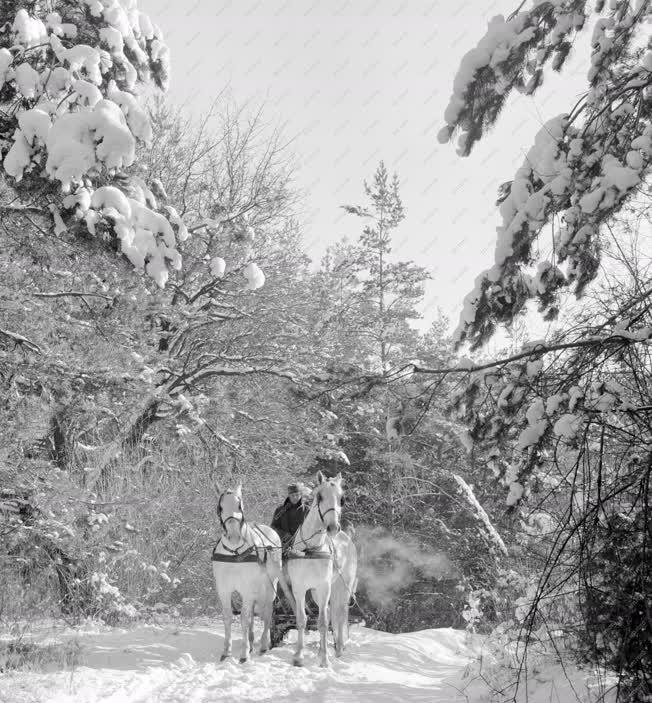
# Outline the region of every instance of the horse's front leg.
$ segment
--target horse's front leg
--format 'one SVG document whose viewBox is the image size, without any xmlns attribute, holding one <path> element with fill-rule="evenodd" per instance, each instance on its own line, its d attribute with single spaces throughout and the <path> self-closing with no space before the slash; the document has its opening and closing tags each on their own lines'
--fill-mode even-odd
<svg viewBox="0 0 652 703">
<path fill-rule="evenodd" d="M 328 667 L 328 653 L 327 642 L 328 624 L 329 620 L 328 613 L 330 594 L 330 582 L 325 585 L 315 589 L 316 598 L 319 608 L 318 627 L 320 634 L 319 663 L 320 667 Z"/>
<path fill-rule="evenodd" d="M 251 600 L 243 598 L 241 614 L 241 625 L 243 640 L 242 654 L 240 659 L 240 663 L 245 663 L 249 660 L 249 656 L 253 646 L 252 644 L 253 638 L 253 608 L 254 604 Z"/>
<path fill-rule="evenodd" d="M 337 658 L 341 656 L 344 648 L 346 635 L 345 630 L 345 625 L 348 621 L 348 606 L 345 602 L 349 591 L 345 591 L 337 584 L 332 585 L 329 609 L 331 623 L 335 640 L 335 653 Z"/>
<path fill-rule="evenodd" d="M 224 643 L 223 652 L 220 658 L 220 662 L 231 656 L 232 630 L 232 623 L 231 592 L 224 591 L 219 594 L 220 603 L 221 603 L 224 626 Z"/>
<path fill-rule="evenodd" d="M 304 589 L 300 592 L 295 592 L 295 610 L 297 634 L 297 646 L 293 660 L 293 664 L 296 666 L 303 666 L 303 658 L 304 636 L 306 624 L 306 617 L 305 606 L 306 594 Z"/>
<path fill-rule="evenodd" d="M 255 607 L 256 603 L 252 603 L 250 612 L 249 625 L 249 651 L 250 655 L 253 651 L 254 645 L 254 625 Z"/>
</svg>

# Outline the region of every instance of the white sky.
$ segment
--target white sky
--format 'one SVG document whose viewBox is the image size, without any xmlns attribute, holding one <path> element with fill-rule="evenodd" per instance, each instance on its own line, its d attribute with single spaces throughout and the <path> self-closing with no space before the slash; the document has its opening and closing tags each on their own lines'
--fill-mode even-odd
<svg viewBox="0 0 652 703">
<path fill-rule="evenodd" d="M 161 27 L 172 54 L 171 100 L 199 115 L 226 86 L 237 103 L 265 101 L 267 121 L 284 124 L 299 165 L 295 184 L 307 194 L 303 232 L 308 254 L 318 261 L 326 246 L 344 235 L 357 239 L 362 221 L 338 208 L 342 204 L 363 204 L 363 179 L 370 180 L 381 158 L 391 172 L 398 171 L 407 216 L 394 238 L 394 256 L 426 266 L 433 277 L 427 288 L 423 325 L 428 325 L 439 305 L 456 324 L 464 295 L 471 289 L 475 276 L 492 263 L 497 212 L 494 204 L 499 183 L 512 179 L 542 122 L 571 108 L 585 83 L 588 53 L 583 47 L 571 56 L 562 76 L 551 76 L 534 99 L 517 96 L 506 107 L 495 130 L 465 160 L 456 155 L 453 145 L 439 145 L 436 139 L 461 57 L 479 41 L 491 16 L 510 13 L 519 3 L 515 0 L 451 2 L 443 0 L 140 0 L 139 6 Z"/>
</svg>

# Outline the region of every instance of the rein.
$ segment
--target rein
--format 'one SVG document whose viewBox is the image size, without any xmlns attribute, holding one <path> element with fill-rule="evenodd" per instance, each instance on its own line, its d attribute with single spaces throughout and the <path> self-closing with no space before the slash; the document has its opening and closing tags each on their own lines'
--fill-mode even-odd
<svg viewBox="0 0 652 703">
<path fill-rule="evenodd" d="M 320 505 L 318 501 L 317 505 L 319 516 L 325 528 L 326 525 L 324 517 L 331 511 L 336 512 L 336 508 L 330 508 L 324 513 L 322 513 Z"/>
<path fill-rule="evenodd" d="M 313 551 L 306 551 L 302 553 L 290 552 L 285 557 L 286 560 L 304 559 L 330 560 L 334 558 L 332 552 Z"/>
</svg>

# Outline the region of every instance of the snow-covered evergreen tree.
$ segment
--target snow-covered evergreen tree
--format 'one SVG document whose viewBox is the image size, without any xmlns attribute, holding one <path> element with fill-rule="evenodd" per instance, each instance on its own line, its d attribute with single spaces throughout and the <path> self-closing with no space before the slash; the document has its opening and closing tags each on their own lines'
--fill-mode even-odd
<svg viewBox="0 0 652 703">
<path fill-rule="evenodd" d="M 391 178 L 382 160 L 374 174 L 372 184 L 363 183 L 368 202 L 365 206 L 344 206 L 345 210 L 368 221 L 356 245 L 340 263 L 350 269 L 358 288 L 355 310 L 358 333 L 371 342 L 374 361 L 373 366 L 385 374 L 402 359 L 408 347 L 415 345 L 417 336 L 408 321 L 421 318 L 416 307 L 423 297 L 425 281 L 430 277 L 425 269 L 411 262 L 392 261 L 390 257 L 392 250 L 392 235 L 405 217 L 405 213 L 399 191 L 399 182 L 396 174 Z"/>
<path fill-rule="evenodd" d="M 490 337 L 497 324 L 512 321 L 529 299 L 536 299 L 546 319 L 557 317 L 559 292 L 570 285 L 579 296 L 598 273 L 602 228 L 640 188 L 650 170 L 652 150 L 651 94 L 652 76 L 652 51 L 649 46 L 649 25 L 652 9 L 648 0 L 598 2 L 592 10 L 584 0 L 556 0 L 552 2 L 533 1 L 529 9 L 519 9 L 506 19 L 499 15 L 491 20 L 484 38 L 462 59 L 439 138 L 442 143 L 458 132 L 458 154 L 468 155 L 476 142 L 494 124 L 512 89 L 531 95 L 543 84 L 546 66 L 561 72 L 577 35 L 592 25 L 591 54 L 587 59 L 587 91 L 566 113 L 550 118 L 540 130 L 514 178 L 502 187 L 498 202 L 503 222 L 498 228 L 494 265 L 477 278 L 473 291 L 467 297 L 456 336 L 458 342 L 468 341 L 475 349 Z M 533 245 L 540 240 L 544 226 L 558 217 L 562 225 L 552 228 L 551 256 L 539 260 Z"/>
<path fill-rule="evenodd" d="M 592 25 L 591 55 L 587 57 L 587 89 L 574 106 L 546 122 L 513 179 L 501 187 L 498 200 L 502 222 L 498 228 L 494 265 L 478 277 L 474 289 L 466 298 L 455 340 L 478 350 L 500 324 L 512 324 L 530 301 L 536 300 L 545 320 L 559 319 L 548 338 L 531 342 L 501 360 L 428 370 L 437 374 L 469 374 L 469 382 L 461 391 L 455 406 L 468 426 L 477 453 L 505 487 L 506 501 L 526 540 L 535 521 L 546 523 L 545 538 L 539 529 L 540 569 L 518 618 L 527 633 L 551 627 L 545 604 L 570 596 L 582 627 L 567 616 L 559 621 L 590 660 L 618 670 L 621 700 L 646 700 L 652 694 L 650 621 L 641 616 L 652 603 L 649 540 L 651 520 L 648 501 L 652 471 L 650 448 L 650 360 L 652 279 L 649 250 L 638 253 L 649 218 L 649 180 L 652 149 L 652 55 L 649 30 L 652 6 L 648 0 L 598 2 L 590 11 L 581 0 L 534 1 L 529 8 L 490 21 L 487 33 L 462 61 L 440 135 L 442 143 L 459 131 L 458 154 L 466 155 L 494 122 L 513 88 L 532 95 L 542 84 L 546 65 L 561 71 L 577 34 Z M 582 309 L 563 309 L 569 287 L 586 300 Z M 547 247 L 542 233 L 551 224 L 551 240 Z"/>
<path fill-rule="evenodd" d="M 176 241 L 187 235 L 176 212 L 168 206 L 161 208 L 144 179 L 129 176 L 127 170 L 134 162 L 138 142 L 150 142 L 152 134 L 150 120 L 140 101 L 143 90 L 149 86 L 165 89 L 168 78 L 168 51 L 159 28 L 137 7 L 137 0 L 24 0 L 20 2 L 2 2 L 0 9 L 0 146 L 4 179 L 10 185 L 0 204 L 3 215 L 19 216 L 42 216 L 55 236 L 78 232 L 108 241 L 138 269 L 143 270 L 163 287 L 168 277 L 168 266 L 178 270 L 182 264 Z"/>
</svg>

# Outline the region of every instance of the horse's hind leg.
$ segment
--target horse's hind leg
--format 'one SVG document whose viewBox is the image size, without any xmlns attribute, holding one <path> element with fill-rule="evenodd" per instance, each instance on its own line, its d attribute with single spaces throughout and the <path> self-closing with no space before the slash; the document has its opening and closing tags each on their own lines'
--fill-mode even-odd
<svg viewBox="0 0 652 703">
<path fill-rule="evenodd" d="M 305 591 L 299 592 L 295 590 L 295 597 L 296 605 L 295 610 L 297 634 L 297 647 L 293 659 L 293 664 L 296 666 L 303 666 L 303 656 L 304 638 L 306 623 L 306 618 L 305 605 L 306 595 Z"/>
<path fill-rule="evenodd" d="M 271 641 L 270 630 L 272 621 L 275 592 L 276 589 L 270 584 L 266 589 L 262 612 L 263 622 L 263 630 L 260 642 L 260 653 L 263 654 L 271 647 Z"/>
<path fill-rule="evenodd" d="M 342 655 L 344 648 L 348 639 L 348 604 L 343 604 L 340 609 L 339 613 L 337 616 L 337 631 L 336 652 L 336 656 L 339 657 Z"/>
<path fill-rule="evenodd" d="M 269 599 L 266 599 L 263 606 L 262 616 L 263 622 L 263 629 L 260 640 L 259 653 L 263 654 L 268 651 L 271 645 L 270 631 L 272 615 L 271 611 L 272 605 Z"/>
<path fill-rule="evenodd" d="M 332 628 L 335 641 L 335 653 L 336 657 L 340 657 L 343 649 L 343 621 L 341 609 L 341 605 L 337 597 L 331 596 L 329 609 L 331 626 Z"/>
</svg>

